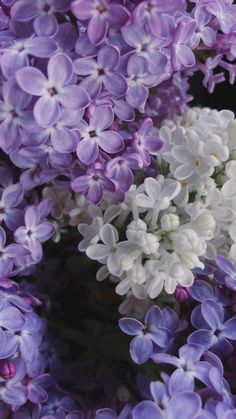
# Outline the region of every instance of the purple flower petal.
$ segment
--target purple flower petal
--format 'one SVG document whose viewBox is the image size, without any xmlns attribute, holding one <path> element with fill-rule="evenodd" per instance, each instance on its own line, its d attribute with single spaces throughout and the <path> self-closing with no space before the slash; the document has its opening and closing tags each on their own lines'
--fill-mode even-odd
<svg viewBox="0 0 236 419">
<path fill-rule="evenodd" d="M 49 97 L 40 97 L 36 103 L 34 107 L 34 115 L 35 119 L 40 126 L 45 127 L 49 127 L 54 125 L 57 121 L 59 119 L 60 111 L 59 105 L 55 98 L 53 97 L 47 96 Z"/>
<path fill-rule="evenodd" d="M 201 401 L 200 396 L 196 393 L 191 392 L 187 392 L 185 393 L 180 393 L 174 394 L 168 405 L 167 409 L 168 415 L 168 419 L 179 419 L 183 413 L 183 407 L 184 409 L 184 418 L 187 419 L 193 419 L 197 414 L 200 410 L 201 406 Z"/>
<path fill-rule="evenodd" d="M 112 75 L 106 75 L 104 78 L 104 85 L 107 90 L 117 97 L 122 96 L 126 93 L 127 89 L 127 84 L 126 80 L 122 75 L 113 73 Z"/>
<path fill-rule="evenodd" d="M 16 73 L 16 79 L 19 85 L 22 89 L 23 90 L 28 93 L 36 96 L 40 96 L 44 94 L 47 88 L 47 83 L 48 83 L 46 78 L 41 72 L 41 71 L 36 68 L 32 67 L 25 67 L 27 68 L 23 68 Z"/>
<path fill-rule="evenodd" d="M 208 349 L 214 344 L 215 340 L 212 331 L 204 330 L 198 330 L 194 332 L 188 337 L 188 343 L 195 343 L 202 346 L 206 351 Z"/>
<path fill-rule="evenodd" d="M 24 191 L 22 186 L 20 183 L 16 183 L 18 184 L 11 185 L 8 187 L 3 191 L 1 200 L 5 207 L 9 207 L 13 208 L 17 206 L 22 202 L 24 194 Z"/>
<path fill-rule="evenodd" d="M 110 154 L 116 153 L 120 151 L 124 148 L 124 143 L 122 138 L 121 135 L 114 131 L 104 131 L 99 135 L 98 139 L 98 143 L 102 150 L 106 151 L 108 153 L 112 153 Z"/>
<path fill-rule="evenodd" d="M 137 336 L 131 341 L 130 348 L 130 354 L 133 361 L 137 364 L 141 364 L 147 361 L 150 357 L 153 351 L 153 347 L 152 340 L 147 336 Z"/>
<path fill-rule="evenodd" d="M 76 0 L 78 1 L 73 1 L 71 8 L 72 13 L 79 19 L 82 20 L 87 20 L 91 18 L 93 14 L 93 10 L 94 2 L 93 0 Z"/>
<path fill-rule="evenodd" d="M 57 32 L 58 28 L 58 23 L 56 18 L 54 14 L 47 14 L 39 16 L 34 20 L 34 24 L 33 24 L 35 32 L 38 35 L 49 36 L 53 35 Z"/>
<path fill-rule="evenodd" d="M 7 307 L 0 311 L 0 325 L 1 327 L 15 331 L 19 331 L 22 330 L 25 325 L 25 319 L 21 312 L 16 308 L 14 307 Z"/>
<path fill-rule="evenodd" d="M 232 340 L 236 340 L 236 317 L 233 317 L 225 322 L 224 325 L 223 329 L 223 333 L 225 337 Z"/>
<path fill-rule="evenodd" d="M 98 64 L 102 66 L 103 68 L 108 69 L 114 69 L 118 63 L 119 61 L 120 56 L 119 51 L 118 49 L 112 46 L 108 45 L 99 50 L 98 54 L 97 59 Z"/>
<path fill-rule="evenodd" d="M 68 86 L 63 89 L 63 92 L 58 95 L 58 99 L 62 105 L 66 108 L 78 110 L 83 109 L 89 105 L 90 101 L 90 99 L 88 93 L 81 87 L 73 85 L 74 86 Z"/>
<path fill-rule="evenodd" d="M 51 38 L 46 36 L 37 36 L 37 37 L 30 39 L 30 40 L 27 44 L 27 52 L 31 55 L 41 58 L 50 58 L 57 49 L 57 45 L 55 41 Z"/>
<path fill-rule="evenodd" d="M 37 238 L 40 242 L 43 242 L 47 240 L 53 235 L 54 231 L 54 227 L 51 223 L 47 222 L 44 222 L 40 224 L 34 229 L 34 233 L 36 234 Z"/>
<path fill-rule="evenodd" d="M 143 401 L 139 403 L 138 403 L 132 411 L 132 418 L 135 419 L 164 419 L 164 417 L 160 409 L 154 402 L 150 401 Z"/>
<path fill-rule="evenodd" d="M 90 120 L 90 123 L 93 128 L 98 129 L 102 131 L 106 130 L 108 128 L 112 125 L 113 119 L 113 112 L 111 107 L 106 105 L 98 107 L 92 116 Z"/>
<path fill-rule="evenodd" d="M 49 81 L 53 83 L 54 86 L 58 86 L 60 87 L 65 85 L 68 84 L 71 79 L 73 75 L 73 65 L 72 61 L 66 54 L 62 53 L 59 53 L 55 55 L 49 60 L 47 71 L 48 69 L 48 77 Z"/>
<path fill-rule="evenodd" d="M 11 51 L 6 51 L 1 57 L 1 67 L 3 74 L 6 78 L 10 78 L 14 76 L 17 71 L 29 65 L 29 61 L 27 55 L 14 50 L 9 50 Z"/>
<path fill-rule="evenodd" d="M 92 17 L 89 23 L 88 28 L 88 32 L 87 32 L 89 40 L 95 45 L 101 44 L 105 38 L 108 29 L 108 25 L 104 18 L 103 19 L 102 14 L 98 14 L 98 15 Z"/>
<path fill-rule="evenodd" d="M 199 360 L 203 352 L 203 349 L 201 345 L 193 344 L 188 344 L 183 346 L 182 346 L 179 351 L 180 358 L 184 358 L 184 360 L 188 363 L 194 363 Z"/>
<path fill-rule="evenodd" d="M 138 334 L 143 330 L 144 330 L 144 325 L 139 321 L 135 319 L 131 318 L 124 318 L 119 320 L 119 326 L 122 331 L 128 335 L 134 336 Z"/>
<path fill-rule="evenodd" d="M 113 26 L 119 28 L 120 28 L 126 25 L 127 22 L 129 21 L 130 15 L 129 11 L 124 6 L 116 4 L 110 4 L 109 7 L 109 23 Z"/>
<path fill-rule="evenodd" d="M 64 128 L 58 128 L 60 127 L 56 128 L 55 128 L 51 135 L 51 141 L 54 148 L 54 149 L 60 153 L 64 153 L 73 152 L 76 150 L 78 139 L 77 135 L 72 131 Z"/>
<path fill-rule="evenodd" d="M 149 331 L 151 331 L 156 330 L 159 326 L 162 319 L 162 313 L 159 307 L 157 306 L 152 306 L 147 312 L 145 316 L 145 322 L 147 325 Z"/>
<path fill-rule="evenodd" d="M 202 314 L 205 320 L 213 330 L 214 330 L 221 327 L 223 323 L 224 317 L 224 313 L 222 307 L 214 301 L 209 299 L 207 299 L 203 301 L 201 308 Z"/>
<path fill-rule="evenodd" d="M 35 18 L 38 14 L 38 10 L 36 2 L 32 2 L 31 0 L 23 0 L 16 2 L 13 6 L 11 10 L 11 17 L 20 22 L 26 22 L 31 20 Z"/>
<path fill-rule="evenodd" d="M 84 163 L 88 165 L 92 163 L 97 159 L 99 152 L 99 148 L 96 141 L 93 139 L 82 139 L 79 143 L 77 147 L 77 155 L 80 160 Z"/>
<path fill-rule="evenodd" d="M 96 72 L 97 65 L 96 61 L 94 59 L 90 58 L 78 58 L 80 59 L 76 59 L 74 62 L 75 73 L 79 75 L 86 76 L 94 73 L 95 70 Z"/>
</svg>

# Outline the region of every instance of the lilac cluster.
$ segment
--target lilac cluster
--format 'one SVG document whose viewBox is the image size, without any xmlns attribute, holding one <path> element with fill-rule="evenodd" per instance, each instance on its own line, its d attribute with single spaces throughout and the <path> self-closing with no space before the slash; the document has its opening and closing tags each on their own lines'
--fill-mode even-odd
<svg viewBox="0 0 236 419">
<path fill-rule="evenodd" d="M 157 123 L 174 112 L 181 113 L 189 100 L 186 78 L 198 70 L 204 72 L 204 84 L 211 92 L 217 82 L 224 81 L 224 73 L 215 73 L 215 68 L 219 66 L 230 73 L 230 82 L 234 81 L 235 68 L 233 61 L 236 55 L 236 7 L 226 0 L 198 1 L 189 13 L 186 2 L 182 0 L 163 1 L 149 0 L 140 2 L 100 0 L 48 0 L 36 1 L 24 0 L 10 1 L 4 0 L 2 4 L 0 41 L 2 86 L 0 113 L 0 147 L 21 171 L 20 180 L 25 190 L 30 190 L 36 186 L 58 180 L 62 175 L 71 188 L 96 204 L 100 202 L 104 194 L 122 201 L 133 180 L 133 173 L 150 166 L 153 155 L 157 154 L 162 145 L 161 140 L 152 133 L 152 122 L 144 116 L 149 116 Z"/>
<path fill-rule="evenodd" d="M 157 306 L 153 305 L 147 311 L 143 322 L 133 317 L 124 317 L 118 322 L 122 331 L 133 338 L 130 344 L 130 354 L 133 361 L 137 364 L 144 364 L 148 360 L 152 360 L 152 366 L 148 366 L 147 371 L 159 369 L 162 381 L 153 381 L 148 378 L 139 380 L 140 400 L 129 400 L 118 417 L 115 411 L 109 408 L 97 410 L 97 419 L 107 418 L 111 419 L 116 417 L 140 419 L 150 418 L 171 419 L 176 419 L 184 414 L 184 419 L 217 419 L 221 417 L 229 419 L 236 417 L 236 410 L 235 395 L 231 394 L 235 376 L 230 369 L 235 362 L 236 350 L 235 282 L 236 274 L 235 269 L 229 260 L 222 256 L 218 256 L 212 266 L 208 270 L 208 274 L 198 270 L 194 284 L 187 293 L 183 287 L 177 288 L 175 296 L 179 304 L 179 315 L 172 308 L 166 307 L 162 310 Z M 214 276 L 215 286 L 210 285 Z"/>
</svg>

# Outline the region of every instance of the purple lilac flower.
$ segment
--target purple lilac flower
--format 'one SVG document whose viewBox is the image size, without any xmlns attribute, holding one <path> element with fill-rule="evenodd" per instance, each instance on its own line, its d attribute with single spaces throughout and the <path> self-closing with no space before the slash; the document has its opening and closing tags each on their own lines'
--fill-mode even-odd
<svg viewBox="0 0 236 419">
<path fill-rule="evenodd" d="M 236 272 L 235 268 L 231 262 L 226 258 L 222 256 L 217 256 L 215 259 L 216 264 L 219 269 L 219 270 L 215 272 L 215 276 L 217 280 L 221 283 L 225 283 L 226 286 L 233 291 L 236 291 Z"/>
<path fill-rule="evenodd" d="M 48 76 L 48 80 L 40 70 L 34 67 L 26 67 L 20 70 L 16 74 L 16 78 L 18 83 L 22 90 L 34 96 L 40 96 L 34 107 L 34 115 L 36 120 L 40 126 L 45 127 L 53 126 L 58 121 L 60 113 L 60 105 L 64 106 L 67 109 L 75 109 L 80 110 L 85 108 L 89 104 L 90 100 L 85 90 L 78 86 L 71 84 L 73 73 L 73 64 L 70 58 L 65 53 L 58 53 L 49 60 L 47 68 Z"/>
<path fill-rule="evenodd" d="M 21 90 L 18 85 L 15 79 L 11 77 L 11 79 L 4 83 L 3 90 L 3 101 L 0 101 L 0 145 L 3 150 L 7 153 L 13 152 L 15 150 L 20 146 L 22 139 L 22 128 L 29 126 L 34 125 L 34 118 L 32 112 L 26 110 L 31 100 L 31 96 Z"/>
<path fill-rule="evenodd" d="M 148 66 L 148 62 L 143 56 L 132 55 L 129 60 L 127 65 L 128 81 L 128 91 L 126 95 L 126 100 L 132 107 L 137 108 L 140 112 L 144 112 L 145 105 L 148 98 L 149 92 L 148 88 L 157 85 L 159 82 L 159 76 L 153 75 L 149 73 Z"/>
<path fill-rule="evenodd" d="M 153 127 L 153 121 L 149 118 L 145 118 L 140 127 L 138 131 L 134 133 L 132 143 L 133 149 L 138 153 L 142 160 L 144 168 L 145 167 L 149 166 L 151 162 L 151 158 L 150 155 L 157 155 L 159 151 L 163 145 L 163 140 L 156 136 L 151 134 L 150 130 L 151 131 Z"/>
<path fill-rule="evenodd" d="M 80 58 L 74 61 L 75 71 L 79 76 L 85 76 L 81 83 L 81 87 L 83 87 L 89 94 L 91 98 L 97 97 L 101 91 L 102 86 L 109 92 L 116 97 L 122 96 L 126 93 L 127 89 L 127 83 L 125 79 L 116 69 L 119 64 L 120 57 L 119 50 L 112 46 L 108 45 L 100 49 L 97 56 L 97 61 L 92 58 Z"/>
<path fill-rule="evenodd" d="M 33 259 L 37 261 L 41 260 L 43 253 L 41 242 L 42 243 L 47 240 L 52 236 L 54 232 L 54 228 L 52 224 L 46 221 L 42 221 L 40 211 L 36 206 L 32 206 L 27 208 L 24 218 L 25 222 L 25 226 L 21 226 L 15 231 L 14 236 L 16 242 L 21 244 L 28 248 L 30 251 Z"/>
<path fill-rule="evenodd" d="M 194 18 L 197 24 L 196 39 L 197 37 L 198 41 L 202 40 L 205 45 L 209 46 L 213 45 L 216 41 L 216 31 L 212 27 L 208 26 L 212 19 L 212 15 L 208 12 L 204 6 L 205 5 L 200 5 L 195 8 L 194 13 Z"/>
<path fill-rule="evenodd" d="M 93 165 L 91 165 L 87 171 L 87 174 L 80 176 L 74 180 L 72 182 L 71 186 L 74 191 L 79 193 L 83 193 L 87 199 L 95 204 L 99 204 L 102 199 L 104 192 L 107 191 L 113 192 L 116 190 L 116 186 L 114 182 L 110 179 L 106 175 L 104 166 L 98 162 Z"/>
<path fill-rule="evenodd" d="M 141 2 L 135 7 L 133 14 L 134 19 L 140 26 L 144 26 L 146 22 L 147 23 L 151 31 L 154 35 L 158 37 L 162 34 L 165 27 L 165 15 L 174 13 L 181 8 L 182 2 L 181 0 L 168 0 L 168 2 L 164 0 L 147 0 Z"/>
<path fill-rule="evenodd" d="M 21 223 L 23 219 L 23 214 L 22 210 L 17 208 L 22 201 L 24 196 L 24 191 L 22 185 L 19 183 L 13 185 L 9 185 L 3 192 L 0 201 L 0 224 L 3 220 L 6 225 L 10 230 L 14 231 Z"/>
<path fill-rule="evenodd" d="M 223 0 L 213 0 L 208 3 L 205 4 L 205 7 L 208 12 L 212 14 L 216 18 L 220 25 L 220 27 L 223 33 L 228 34 L 231 32 L 236 30 L 236 11 L 235 6 L 232 7 L 232 1 L 226 2 Z"/>
<path fill-rule="evenodd" d="M 108 177 L 113 180 L 119 185 L 119 189 L 123 192 L 124 192 L 128 191 L 133 182 L 134 177 L 131 169 L 130 168 L 130 160 L 122 157 L 117 157 L 113 159 L 112 159 L 107 163 L 106 168 L 106 172 Z"/>
<path fill-rule="evenodd" d="M 155 344 L 162 348 L 168 347 L 169 333 L 165 327 L 161 327 L 162 314 L 160 309 L 156 306 L 152 306 L 147 312 L 145 316 L 145 322 L 144 324 L 137 320 L 136 319 L 127 317 L 120 320 L 119 322 L 119 326 L 123 332 L 127 334 L 136 337 L 131 341 L 130 348 L 130 353 L 131 357 L 135 363 L 139 364 L 143 363 L 149 359 L 153 353 L 154 345 Z"/>
<path fill-rule="evenodd" d="M 122 30 L 122 34 L 127 44 L 133 48 L 133 54 L 144 57 L 148 63 L 148 69 L 150 73 L 154 75 L 159 77 L 158 84 L 164 80 L 169 77 L 169 71 L 167 67 L 168 60 L 166 55 L 162 52 L 159 51 L 163 45 L 163 41 L 160 40 L 150 34 L 144 27 L 140 27 L 134 24 L 125 26 Z"/>
<path fill-rule="evenodd" d="M 30 62 L 28 55 L 41 58 L 49 58 L 55 53 L 57 49 L 57 45 L 55 41 L 49 37 L 43 36 L 37 36 L 39 37 L 34 37 L 18 39 L 13 39 L 7 47 L 4 47 L 3 51 L 5 51 L 1 57 L 1 68 L 3 73 L 6 78 L 10 78 L 14 76 L 17 71 L 24 67 L 28 66 Z"/>
<path fill-rule="evenodd" d="M 83 120 L 78 124 L 78 129 L 81 135 L 81 139 L 77 147 L 77 154 L 79 159 L 84 163 L 88 165 L 95 162 L 98 157 L 100 149 L 110 154 L 114 154 L 121 151 L 124 146 L 123 139 L 119 133 L 110 129 L 113 121 L 113 112 L 111 107 L 105 105 L 98 108 L 91 117 L 88 124 Z"/>
<path fill-rule="evenodd" d="M 180 375 L 186 374 L 185 380 L 189 382 L 189 386 L 192 386 L 191 390 L 195 389 L 194 388 L 194 380 L 195 378 L 203 382 L 204 384 L 209 385 L 209 372 L 212 366 L 207 362 L 200 360 L 204 351 L 204 347 L 199 344 L 189 344 L 182 346 L 179 350 L 179 357 L 163 353 L 152 354 L 152 359 L 157 363 L 161 363 L 173 365 L 177 368 L 176 375 Z"/>
<path fill-rule="evenodd" d="M 170 401 L 168 403 L 164 411 L 155 403 L 156 394 L 155 393 L 155 389 L 153 389 L 152 394 L 154 402 L 149 400 L 138 403 L 132 411 L 132 419 L 145 419 L 149 418 L 156 419 L 179 419 L 183 413 L 184 408 L 184 419 L 194 419 L 200 410 L 201 406 L 201 401 L 200 397 L 197 393 L 191 392 L 182 392 L 174 394 Z M 156 391 L 159 393 L 159 389 Z"/>
<path fill-rule="evenodd" d="M 224 358 L 231 354 L 233 350 L 233 346 L 229 340 L 236 340 L 236 317 L 232 317 L 225 321 L 224 309 L 214 301 L 210 299 L 205 299 L 201 305 L 201 314 L 198 310 L 192 312 L 192 323 L 198 330 L 191 334 L 188 339 L 188 343 L 194 343 L 202 345 L 206 351 L 209 348 L 219 356 Z"/>
<path fill-rule="evenodd" d="M 29 254 L 29 250 L 24 246 L 20 244 L 13 243 L 6 246 L 5 247 L 6 241 L 6 234 L 3 228 L 1 226 L 0 228 L 0 277 L 4 278 L 8 276 L 11 272 L 13 268 L 14 262 L 14 261 L 17 257 L 21 257 L 26 255 Z"/>
<path fill-rule="evenodd" d="M 192 38 L 195 32 L 196 27 L 196 23 L 192 20 L 188 21 L 190 22 L 179 21 L 175 29 L 172 28 L 172 34 L 173 38 L 171 44 L 171 63 L 174 70 L 179 70 L 183 67 L 193 67 L 195 63 L 195 58 L 190 46 L 189 45 Z"/>
<path fill-rule="evenodd" d="M 127 8 L 119 4 L 114 3 L 109 0 L 77 0 L 72 3 L 71 8 L 72 11 L 77 18 L 82 21 L 89 21 L 87 31 L 89 40 L 95 45 L 101 44 L 104 40 L 106 36 L 109 27 L 121 28 L 127 23 L 130 17 L 130 14 Z"/>
<path fill-rule="evenodd" d="M 55 13 L 56 12 L 62 13 L 68 11 L 70 7 L 71 0 L 41 0 L 43 1 L 35 0 L 18 0 L 13 6 L 11 10 L 11 14 L 12 18 L 19 22 L 28 22 L 33 20 L 34 28 L 35 32 L 39 35 L 45 35 L 49 36 L 55 34 L 58 29 L 58 23 L 56 18 Z"/>
</svg>

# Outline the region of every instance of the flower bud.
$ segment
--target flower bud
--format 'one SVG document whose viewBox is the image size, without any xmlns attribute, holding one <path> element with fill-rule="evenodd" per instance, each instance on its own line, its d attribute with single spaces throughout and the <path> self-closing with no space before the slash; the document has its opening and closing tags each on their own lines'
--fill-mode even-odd
<svg viewBox="0 0 236 419">
<path fill-rule="evenodd" d="M 164 214 L 161 218 L 161 228 L 165 231 L 172 231 L 177 229 L 179 225 L 179 218 L 177 215 L 173 214 Z"/>
<path fill-rule="evenodd" d="M 0 364 L 0 375 L 3 379 L 7 380 L 11 379 L 15 376 L 16 372 L 16 368 L 14 364 L 15 363 L 13 363 L 9 361 L 6 361 Z"/>
<path fill-rule="evenodd" d="M 191 294 L 189 288 L 183 287 L 179 285 L 176 288 L 174 295 L 176 300 L 179 302 L 185 302 L 189 300 L 191 296 Z"/>
</svg>

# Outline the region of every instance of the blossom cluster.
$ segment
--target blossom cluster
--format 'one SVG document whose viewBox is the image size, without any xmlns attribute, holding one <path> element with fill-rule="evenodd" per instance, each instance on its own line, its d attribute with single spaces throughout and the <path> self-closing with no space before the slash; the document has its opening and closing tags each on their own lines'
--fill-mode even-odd
<svg viewBox="0 0 236 419">
<path fill-rule="evenodd" d="M 236 330 L 236 119 L 232 111 L 189 107 L 192 97 L 189 92 L 190 79 L 197 72 L 203 75 L 203 86 L 211 93 L 217 84 L 227 80 L 234 85 L 236 72 L 236 6 L 230 0 L 3 0 L 0 4 L 0 364 L 0 419 L 7 419 L 204 419 L 231 419 L 236 417 L 235 386 Z"/>
</svg>

